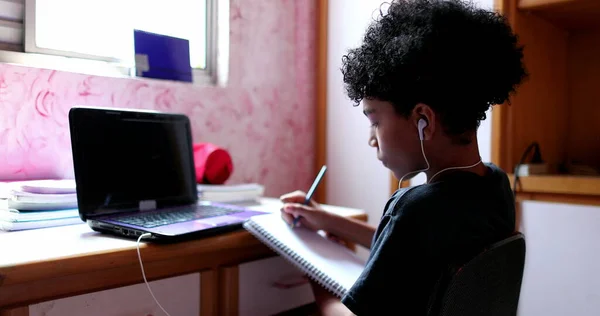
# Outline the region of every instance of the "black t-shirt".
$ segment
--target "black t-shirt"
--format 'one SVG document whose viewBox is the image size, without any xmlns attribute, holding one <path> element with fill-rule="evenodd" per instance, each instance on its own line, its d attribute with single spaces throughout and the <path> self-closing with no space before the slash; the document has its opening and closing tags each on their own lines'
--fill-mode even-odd
<svg viewBox="0 0 600 316">
<path fill-rule="evenodd" d="M 486 175 L 480 176 L 467 172 L 458 172 L 450 173 L 438 182 L 398 190 L 389 200 L 373 240 L 370 255 L 364 271 L 349 292 L 342 298 L 342 302 L 356 315 L 426 315 L 430 299 L 435 291 L 435 285 L 442 276 L 447 276 L 450 267 L 463 264 L 489 245 L 511 235 L 515 229 L 515 207 L 514 198 L 507 175 L 493 164 L 486 164 L 488 170 Z"/>
</svg>

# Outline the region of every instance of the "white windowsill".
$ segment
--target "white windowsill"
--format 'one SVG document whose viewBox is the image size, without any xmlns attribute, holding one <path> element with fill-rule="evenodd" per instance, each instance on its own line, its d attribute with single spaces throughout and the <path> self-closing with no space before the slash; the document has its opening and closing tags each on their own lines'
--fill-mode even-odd
<svg viewBox="0 0 600 316">
<path fill-rule="evenodd" d="M 105 77 L 122 78 L 163 81 L 156 79 L 140 77 L 134 76 L 135 72 L 132 66 L 118 63 L 70 57 L 65 57 L 61 56 L 0 50 L 0 63 L 11 64 L 22 66 L 54 70 Z M 194 82 L 189 84 L 203 86 L 214 85 L 216 80 L 205 71 L 198 69 L 194 69 Z M 173 83 L 178 81 L 163 80 Z"/>
</svg>

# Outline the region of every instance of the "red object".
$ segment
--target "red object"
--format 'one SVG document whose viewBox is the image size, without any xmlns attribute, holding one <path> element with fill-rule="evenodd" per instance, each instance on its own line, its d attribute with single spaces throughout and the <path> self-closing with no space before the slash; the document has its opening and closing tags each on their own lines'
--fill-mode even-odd
<svg viewBox="0 0 600 316">
<path fill-rule="evenodd" d="M 193 146 L 197 183 L 204 184 L 222 184 L 229 178 L 233 171 L 233 164 L 230 154 L 222 148 L 210 143 L 200 143 Z"/>
</svg>

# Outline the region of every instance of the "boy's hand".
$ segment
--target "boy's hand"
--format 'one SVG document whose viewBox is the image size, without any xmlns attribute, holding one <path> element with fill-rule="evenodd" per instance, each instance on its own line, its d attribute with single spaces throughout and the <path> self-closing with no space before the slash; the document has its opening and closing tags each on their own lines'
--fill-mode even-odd
<svg viewBox="0 0 600 316">
<path fill-rule="evenodd" d="M 306 194 L 300 191 L 297 191 L 283 195 L 280 199 L 284 204 L 281 210 L 282 212 L 282 217 L 287 223 L 291 225 L 295 217 L 302 216 L 298 224 L 299 225 L 309 229 L 317 231 L 320 230 L 326 230 L 326 228 L 333 219 L 334 215 L 323 210 L 319 204 L 311 200 L 308 205 L 304 205 Z"/>
</svg>

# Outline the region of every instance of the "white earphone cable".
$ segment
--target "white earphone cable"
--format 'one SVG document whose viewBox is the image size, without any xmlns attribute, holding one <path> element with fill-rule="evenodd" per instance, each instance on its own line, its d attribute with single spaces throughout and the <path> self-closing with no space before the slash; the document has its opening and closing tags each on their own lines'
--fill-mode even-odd
<svg viewBox="0 0 600 316">
<path fill-rule="evenodd" d="M 457 169 L 465 169 L 472 168 L 478 165 L 482 162 L 481 157 L 480 160 L 474 164 L 468 166 L 456 167 L 450 167 L 442 170 L 433 175 L 428 181 L 429 184 L 433 179 L 434 177 L 443 172 L 448 170 Z"/>
<path fill-rule="evenodd" d="M 424 148 L 424 143 L 422 139 L 420 139 L 420 142 L 422 154 L 427 166 L 425 169 L 410 172 L 402 176 L 399 182 L 399 189 L 401 186 L 402 182 L 405 177 L 411 174 L 418 173 L 426 171 L 430 169 L 430 165 L 425 153 Z M 480 160 L 474 164 L 467 166 L 455 167 L 451 167 L 443 169 L 434 174 L 430 179 L 428 179 L 427 183 L 431 183 L 431 182 L 436 176 L 445 171 L 456 169 L 466 169 L 474 167 L 482 163 L 481 157 Z"/>
<path fill-rule="evenodd" d="M 162 306 L 156 298 L 147 280 L 144 269 L 141 256 L 140 249 L 140 242 L 142 238 L 151 236 L 151 234 L 150 233 L 146 233 L 141 235 L 140 235 L 138 239 L 137 240 L 137 245 L 136 243 L 137 248 L 137 252 L 140 265 L 143 278 L 146 285 L 151 295 L 156 303 L 159 307 L 167 316 L 171 316 Z"/>
</svg>

